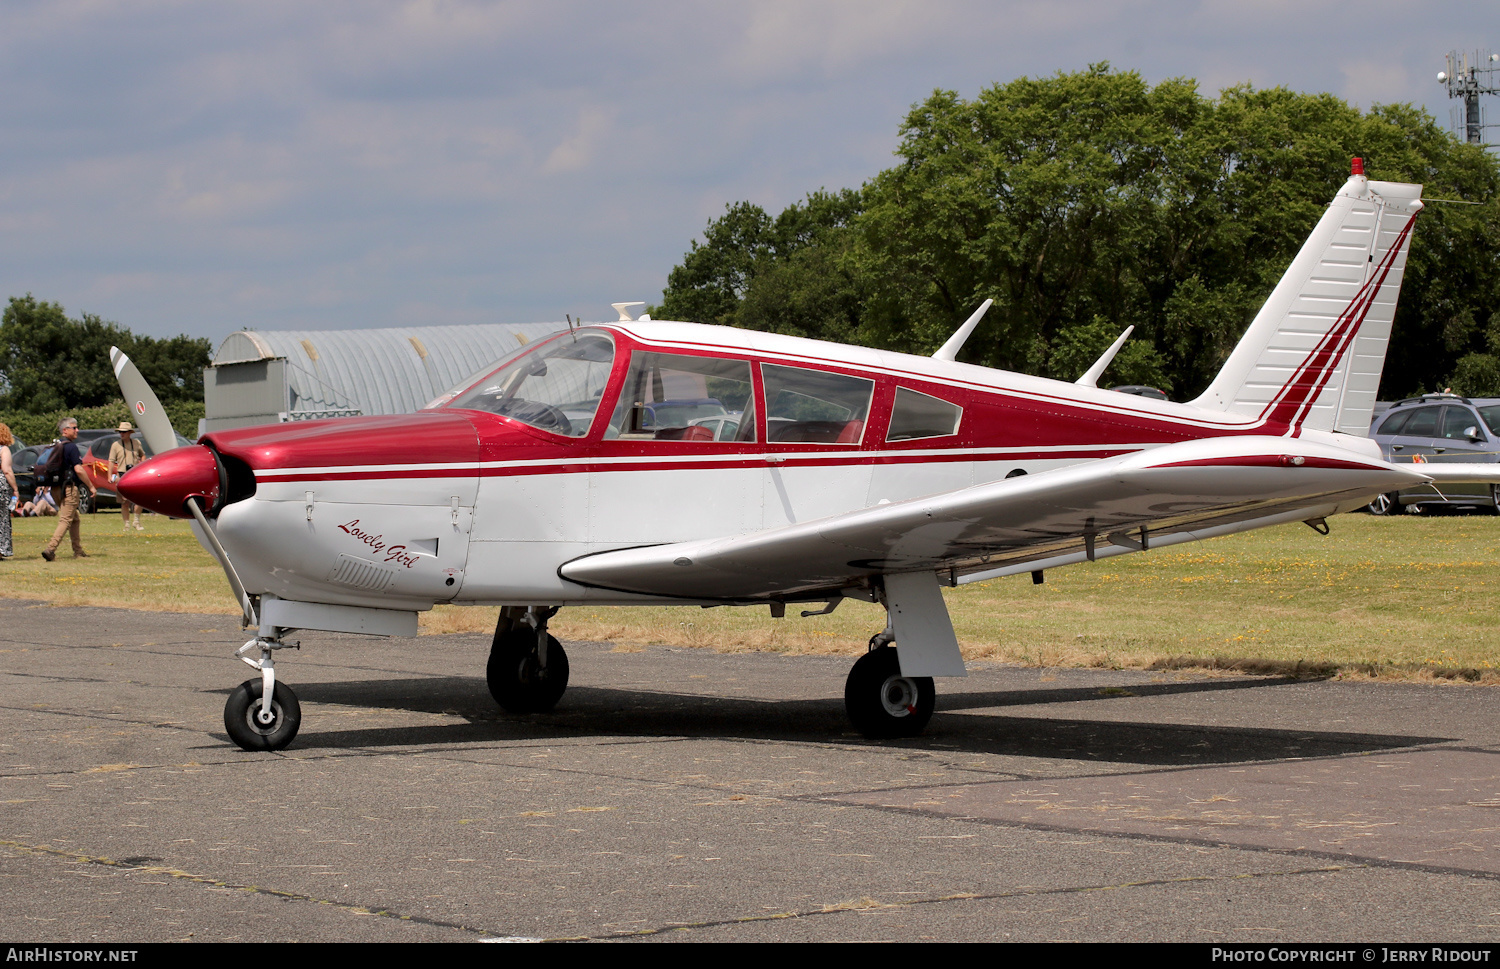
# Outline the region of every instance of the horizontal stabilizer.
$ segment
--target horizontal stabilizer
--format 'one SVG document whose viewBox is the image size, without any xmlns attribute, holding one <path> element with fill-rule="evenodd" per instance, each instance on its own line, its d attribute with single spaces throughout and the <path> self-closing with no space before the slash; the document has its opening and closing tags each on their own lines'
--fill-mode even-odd
<svg viewBox="0 0 1500 969">
<path fill-rule="evenodd" d="M 1401 468 L 1409 468 L 1429 479 L 1432 484 L 1500 484 L 1500 464 L 1492 463 L 1456 462 L 1449 463 L 1401 464 Z"/>
</svg>

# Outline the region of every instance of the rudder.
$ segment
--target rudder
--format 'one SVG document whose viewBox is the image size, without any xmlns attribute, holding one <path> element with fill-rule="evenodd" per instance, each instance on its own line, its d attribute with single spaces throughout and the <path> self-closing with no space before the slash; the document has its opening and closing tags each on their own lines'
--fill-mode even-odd
<svg viewBox="0 0 1500 969">
<path fill-rule="evenodd" d="M 1421 185 L 1366 180 L 1358 158 L 1353 171 L 1209 388 L 1193 403 L 1198 406 L 1301 428 L 1367 435 L 1388 343 L 1414 221 L 1421 208 Z"/>
</svg>

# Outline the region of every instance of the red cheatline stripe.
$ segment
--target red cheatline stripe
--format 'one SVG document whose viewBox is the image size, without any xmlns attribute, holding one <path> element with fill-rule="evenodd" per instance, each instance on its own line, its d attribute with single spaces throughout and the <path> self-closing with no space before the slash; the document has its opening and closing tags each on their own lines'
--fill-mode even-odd
<svg viewBox="0 0 1500 969">
<path fill-rule="evenodd" d="M 789 455 L 786 461 L 772 464 L 761 458 L 735 462 L 610 463 L 594 464 L 584 460 L 573 463 L 539 466 L 480 468 L 385 470 L 335 471 L 301 474 L 293 470 L 261 473 L 260 480 L 268 484 L 295 483 L 309 481 L 409 479 L 449 479 L 463 477 L 501 477 L 567 473 L 612 473 L 617 472 L 819 467 L 901 464 L 955 464 L 975 462 L 1016 462 L 1040 460 L 1068 460 L 1111 457 L 1135 452 L 1138 448 L 1123 448 L 1116 450 L 1051 451 L 1028 453 L 962 455 L 947 461 L 937 461 L 929 456 L 915 455 L 909 458 L 884 456 L 859 458 L 840 456 L 800 460 Z"/>
</svg>

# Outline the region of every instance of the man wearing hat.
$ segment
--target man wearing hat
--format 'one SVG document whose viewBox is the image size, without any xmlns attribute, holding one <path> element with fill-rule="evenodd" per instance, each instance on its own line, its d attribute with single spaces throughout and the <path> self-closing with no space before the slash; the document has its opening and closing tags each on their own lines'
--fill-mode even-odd
<svg viewBox="0 0 1500 969">
<path fill-rule="evenodd" d="M 118 481 L 119 477 L 131 468 L 145 460 L 142 443 L 133 439 L 133 425 L 128 421 L 122 421 L 117 429 L 121 439 L 111 446 L 109 458 L 110 483 Z M 133 526 L 136 530 L 143 530 L 139 517 L 139 506 L 133 504 L 120 495 L 120 505 L 124 529 L 127 535 Z"/>
</svg>

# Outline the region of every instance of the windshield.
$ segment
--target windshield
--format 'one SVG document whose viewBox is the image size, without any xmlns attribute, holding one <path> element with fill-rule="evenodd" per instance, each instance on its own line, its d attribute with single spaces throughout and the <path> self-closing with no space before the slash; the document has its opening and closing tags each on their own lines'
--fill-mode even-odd
<svg viewBox="0 0 1500 969">
<path fill-rule="evenodd" d="M 605 390 L 614 360 L 614 344 L 607 335 L 582 331 L 544 343 L 511 360 L 447 404 L 446 408 L 478 410 L 500 415 L 552 433 L 579 438 L 588 434 Z"/>
<path fill-rule="evenodd" d="M 1491 433 L 1500 436 L 1500 405 L 1488 405 L 1476 407 L 1480 416 Z"/>
</svg>

